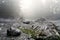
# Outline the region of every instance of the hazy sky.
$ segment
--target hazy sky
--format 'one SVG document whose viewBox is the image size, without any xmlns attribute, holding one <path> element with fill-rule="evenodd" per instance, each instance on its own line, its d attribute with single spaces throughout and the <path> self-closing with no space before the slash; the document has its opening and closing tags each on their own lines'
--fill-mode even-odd
<svg viewBox="0 0 60 40">
<path fill-rule="evenodd" d="M 0 0 L 0 16 L 3 17 L 4 15 L 4 18 L 7 14 L 7 16 L 12 15 L 13 16 L 14 15 L 18 15 L 22 16 L 27 19 L 36 19 L 42 17 L 46 17 L 52 19 L 59 19 L 60 17 L 60 0 Z"/>
<path fill-rule="evenodd" d="M 21 0 L 20 3 L 21 3 L 20 8 L 21 6 L 21 11 L 23 15 L 25 18 L 30 18 L 28 19 L 32 18 L 33 20 L 33 18 L 44 17 L 48 17 L 48 15 L 50 19 L 51 17 L 49 16 L 52 16 L 53 19 L 55 17 L 55 18 L 59 16 L 57 15 L 60 15 L 60 1 L 58 0 Z M 56 17 L 54 16 L 56 15 Z"/>
<path fill-rule="evenodd" d="M 19 7 L 20 9 L 19 5 L 19 1 L 17 0 L 0 0 L 0 17 L 5 18 L 9 17 L 7 18 L 12 17 L 13 17 L 13 16 L 18 14 L 20 11 Z"/>
</svg>

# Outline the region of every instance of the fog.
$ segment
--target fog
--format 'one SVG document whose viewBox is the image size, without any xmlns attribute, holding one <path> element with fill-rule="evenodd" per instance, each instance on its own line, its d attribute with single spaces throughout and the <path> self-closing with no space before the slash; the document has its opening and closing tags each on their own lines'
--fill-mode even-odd
<svg viewBox="0 0 60 40">
<path fill-rule="evenodd" d="M 60 2 L 59 4 L 60 1 L 58 0 L 21 0 L 20 4 L 21 2 L 21 5 L 20 5 L 23 16 L 28 19 L 35 19 L 43 17 L 51 19 L 55 19 L 53 20 L 58 19 L 60 18 Z"/>
<path fill-rule="evenodd" d="M 60 0 L 0 0 L 0 17 L 8 18 L 7 17 L 7 16 L 12 17 L 13 16 L 14 17 L 19 16 L 20 17 L 21 16 L 25 19 L 31 19 L 29 20 L 33 19 L 37 19 L 43 17 L 50 19 L 51 19 L 55 20 L 60 19 Z"/>
<path fill-rule="evenodd" d="M 20 1 L 16 0 L 0 0 L 0 17 L 3 18 L 13 18 L 18 15 L 18 14 L 20 11 L 19 7 L 20 9 L 19 4 L 18 2 Z"/>
</svg>

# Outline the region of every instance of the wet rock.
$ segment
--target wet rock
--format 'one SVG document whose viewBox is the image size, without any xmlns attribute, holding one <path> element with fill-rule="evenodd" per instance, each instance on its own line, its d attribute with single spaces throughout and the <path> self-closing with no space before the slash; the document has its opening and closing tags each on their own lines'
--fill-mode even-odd
<svg viewBox="0 0 60 40">
<path fill-rule="evenodd" d="M 7 30 L 7 36 L 19 36 L 21 33 L 22 32 L 18 29 L 12 27 L 8 29 Z"/>
<path fill-rule="evenodd" d="M 3 29 L 1 28 L 0 28 L 1 31 Z"/>
<path fill-rule="evenodd" d="M 41 38 L 37 38 L 34 40 L 46 40 L 42 38 Z"/>
<path fill-rule="evenodd" d="M 45 39 L 47 40 L 60 40 L 60 37 L 55 35 L 56 36 L 50 36 Z"/>
<path fill-rule="evenodd" d="M 46 21 L 48 21 L 44 18 L 40 18 L 38 19 L 34 22 L 42 23 Z"/>
<path fill-rule="evenodd" d="M 26 24 L 30 24 L 30 22 L 28 21 L 22 23 Z"/>
</svg>

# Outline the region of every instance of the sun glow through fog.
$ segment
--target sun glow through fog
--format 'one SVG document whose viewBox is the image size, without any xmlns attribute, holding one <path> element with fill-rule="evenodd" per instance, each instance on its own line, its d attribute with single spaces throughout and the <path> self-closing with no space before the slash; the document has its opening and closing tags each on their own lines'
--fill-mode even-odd
<svg viewBox="0 0 60 40">
<path fill-rule="evenodd" d="M 46 3 L 46 0 L 41 0 L 43 5 L 47 4 Z"/>
<path fill-rule="evenodd" d="M 39 1 L 35 0 L 21 0 L 20 3 L 20 8 L 23 16 L 26 17 L 31 17 L 31 19 L 33 15 L 35 15 L 34 11 L 35 12 L 34 10 L 36 10 L 36 8 L 39 4 L 39 7 L 43 5 L 44 6 L 46 5 L 46 0 L 37 0 Z M 40 5 L 41 3 L 42 5 Z M 40 14 L 41 14 L 41 13 L 40 12 Z"/>
<path fill-rule="evenodd" d="M 31 10 L 32 0 L 21 0 L 20 3 L 21 3 L 20 8 L 21 6 L 21 11 L 22 11 L 24 16 L 28 16 L 32 14 L 31 12 L 33 12 Z"/>
</svg>

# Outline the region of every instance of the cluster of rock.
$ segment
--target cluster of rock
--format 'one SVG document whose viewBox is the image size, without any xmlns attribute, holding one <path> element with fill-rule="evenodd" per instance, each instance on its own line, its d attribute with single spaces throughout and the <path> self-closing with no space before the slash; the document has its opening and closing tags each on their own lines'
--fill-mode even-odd
<svg viewBox="0 0 60 40">
<path fill-rule="evenodd" d="M 10 37 L 17 37 L 18 35 L 19 39 L 20 40 L 42 40 L 48 38 L 52 37 L 52 39 L 53 40 L 54 37 L 54 39 L 58 38 L 54 36 L 56 36 L 60 37 L 58 30 L 57 32 L 57 27 L 54 23 L 50 22 L 43 18 L 33 21 L 28 21 L 30 20 L 26 21 L 26 20 L 19 22 L 21 21 L 14 23 L 13 23 L 11 27 L 7 28 L 7 36 Z M 40 36 L 35 39 L 31 38 L 32 37 L 22 32 L 19 28 L 32 29 L 37 30 L 42 32 L 42 34 L 37 35 Z M 48 40 L 49 40 L 50 39 L 48 39 Z"/>
<path fill-rule="evenodd" d="M 43 18 L 36 20 L 33 22 L 32 21 L 32 25 L 30 21 L 29 23 L 31 24 L 27 24 L 28 26 L 23 26 L 26 27 L 28 29 L 32 29 L 31 28 L 42 32 L 43 35 L 38 36 L 41 38 L 47 38 L 53 36 L 51 37 L 56 36 L 60 37 L 59 33 L 57 29 L 58 25 L 57 27 L 53 22 L 50 22 Z M 25 24 L 28 22 L 24 23 Z M 29 28 L 27 27 L 29 26 Z"/>
</svg>

